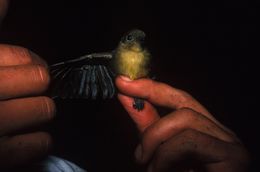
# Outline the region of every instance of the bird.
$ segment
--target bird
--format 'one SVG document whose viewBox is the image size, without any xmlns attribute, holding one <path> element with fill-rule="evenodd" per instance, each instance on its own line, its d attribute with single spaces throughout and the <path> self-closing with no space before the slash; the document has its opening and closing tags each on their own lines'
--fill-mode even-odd
<svg viewBox="0 0 260 172">
<path fill-rule="evenodd" d="M 147 48 L 144 45 L 146 35 L 145 32 L 139 29 L 133 29 L 123 35 L 120 40 L 117 46 L 114 50 L 105 52 L 88 54 L 80 57 L 57 63 L 50 65 L 51 85 L 50 93 L 52 98 L 73 99 L 79 98 L 88 99 L 95 99 L 99 98 L 106 99 L 111 98 L 115 95 L 117 91 L 115 87 L 114 81 L 117 76 L 120 75 L 126 76 L 132 80 L 149 77 L 151 65 L 151 55 Z M 144 100 L 135 96 L 133 99 L 133 108 L 140 111 L 144 108 Z"/>
</svg>

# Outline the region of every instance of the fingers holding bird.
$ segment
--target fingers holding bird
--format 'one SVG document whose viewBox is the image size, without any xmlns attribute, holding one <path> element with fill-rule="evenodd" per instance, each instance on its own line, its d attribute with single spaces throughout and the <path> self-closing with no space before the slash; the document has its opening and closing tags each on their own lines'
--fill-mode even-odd
<svg viewBox="0 0 260 172">
<path fill-rule="evenodd" d="M 122 104 L 133 120 L 141 134 L 140 142 L 136 149 L 135 154 L 137 162 L 148 165 L 150 171 L 162 171 L 172 164 L 176 163 L 181 160 L 179 158 L 191 153 L 194 154 L 193 158 L 197 161 L 201 161 L 202 166 L 207 166 L 208 163 L 207 160 L 218 161 L 222 162 L 229 155 L 226 150 L 227 148 L 231 150 L 235 149 L 242 151 L 241 155 L 246 155 L 245 150 L 241 145 L 240 142 L 232 132 L 221 124 L 197 101 L 187 93 L 181 90 L 171 87 L 168 85 L 147 79 L 141 79 L 132 81 L 124 77 L 119 76 L 116 80 L 116 85 L 121 93 L 118 96 L 119 100 Z M 145 108 L 141 111 L 137 111 L 132 108 L 133 97 L 139 97 L 145 99 Z M 153 104 L 173 109 L 173 111 L 167 115 L 161 118 Z M 218 149 L 222 150 L 219 154 L 215 154 Z M 205 152 L 209 151 L 206 157 Z"/>
<path fill-rule="evenodd" d="M 117 77 L 115 82 L 118 89 L 120 93 L 127 95 L 131 97 L 138 97 L 142 98 L 155 105 L 156 105 L 169 108 L 175 110 L 184 108 L 188 108 L 193 110 L 205 116 L 214 122 L 226 131 L 232 133 L 234 133 L 231 131 L 214 118 L 210 112 L 194 98 L 188 93 L 184 91 L 170 86 L 164 83 L 157 82 L 150 79 L 145 79 L 131 80 L 128 78 L 124 76 L 120 76 L 118 77 Z"/>
</svg>

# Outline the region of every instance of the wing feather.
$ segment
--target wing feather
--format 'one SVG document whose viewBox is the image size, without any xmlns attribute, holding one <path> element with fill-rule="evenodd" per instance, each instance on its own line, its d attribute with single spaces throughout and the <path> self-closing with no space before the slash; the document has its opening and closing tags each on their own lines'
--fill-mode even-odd
<svg viewBox="0 0 260 172">
<path fill-rule="evenodd" d="M 98 68 L 97 74 L 100 85 L 102 92 L 103 97 L 101 98 L 106 99 L 108 96 L 108 85 L 105 79 L 105 77 L 103 69 L 101 65 L 99 65 Z"/>
<path fill-rule="evenodd" d="M 91 74 L 91 91 L 92 95 L 91 93 L 92 99 L 96 99 L 98 91 L 98 87 L 96 81 L 97 77 L 96 79 L 97 75 L 96 77 L 96 66 L 93 66 L 93 68 Z"/>
<path fill-rule="evenodd" d="M 101 53 L 99 54 L 94 54 L 83 56 L 84 58 L 80 57 L 80 58 L 58 63 L 50 66 L 50 72 L 52 80 L 50 88 L 50 93 L 53 98 L 58 97 L 65 99 L 70 98 L 88 98 L 95 99 L 100 97 L 104 99 L 113 97 L 115 93 L 115 88 L 113 80 L 114 78 L 112 70 L 109 66 L 109 62 L 112 57 L 111 53 L 109 54 Z"/>
<path fill-rule="evenodd" d="M 85 86 L 86 81 L 85 83 L 86 78 L 87 70 L 82 70 L 82 75 L 80 83 L 80 85 L 78 93 L 79 96 L 82 97 Z"/>
<path fill-rule="evenodd" d="M 113 80 L 111 76 L 111 72 L 109 72 L 107 68 L 104 66 L 102 67 L 104 71 L 105 77 L 104 78 L 108 81 L 106 81 L 108 85 L 109 94 L 109 98 L 112 98 L 114 96 L 115 92 L 115 88 L 113 82 Z"/>
<path fill-rule="evenodd" d="M 91 66 L 86 66 L 85 69 L 87 71 L 85 84 L 84 97 L 85 98 L 89 98 L 90 92 L 90 83 L 91 73 L 92 69 Z"/>
</svg>

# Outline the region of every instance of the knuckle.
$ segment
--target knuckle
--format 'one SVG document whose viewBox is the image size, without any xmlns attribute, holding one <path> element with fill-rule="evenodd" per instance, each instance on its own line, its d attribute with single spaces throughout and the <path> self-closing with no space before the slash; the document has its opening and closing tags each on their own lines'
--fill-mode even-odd
<svg viewBox="0 0 260 172">
<path fill-rule="evenodd" d="M 140 143 L 142 145 L 143 151 L 143 159 L 142 161 L 144 162 L 149 161 L 147 160 L 151 158 L 151 153 L 157 150 L 155 150 L 157 143 L 158 145 L 162 142 L 161 141 L 156 134 L 153 133 L 155 132 L 146 132 L 141 136 Z"/>
<path fill-rule="evenodd" d="M 55 104 L 53 100 L 47 97 L 42 97 L 41 104 L 42 102 L 42 112 L 47 121 L 49 121 L 53 120 L 53 119 L 55 116 L 56 112 L 56 108 Z"/>
<path fill-rule="evenodd" d="M 181 145 L 181 149 L 184 150 L 186 151 L 184 152 L 192 152 L 195 148 L 196 150 L 198 146 L 198 142 L 197 139 L 200 135 L 199 134 L 196 130 L 191 129 L 187 129 L 185 130 L 179 135 L 178 136 L 176 139 L 178 143 L 178 145 Z"/>
<path fill-rule="evenodd" d="M 183 107 L 185 108 L 182 108 L 178 110 L 177 111 L 176 116 L 182 119 L 188 120 L 189 121 L 193 121 L 197 119 L 197 117 L 198 113 L 192 109 L 187 107 Z"/>
<path fill-rule="evenodd" d="M 149 127 L 145 129 L 145 130 L 142 134 L 141 141 L 143 145 L 149 144 L 150 142 L 150 140 L 154 140 L 158 139 L 157 132 L 154 130 L 156 130 L 153 126 L 149 126 Z"/>
</svg>

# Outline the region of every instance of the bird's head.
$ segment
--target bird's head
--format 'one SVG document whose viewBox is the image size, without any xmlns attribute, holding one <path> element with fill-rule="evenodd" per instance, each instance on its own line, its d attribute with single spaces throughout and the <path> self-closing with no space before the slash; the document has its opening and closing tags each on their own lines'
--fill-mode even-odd
<svg viewBox="0 0 260 172">
<path fill-rule="evenodd" d="M 132 30 L 125 34 L 121 39 L 120 43 L 121 45 L 126 47 L 130 49 L 136 50 L 140 49 L 141 50 L 143 49 L 143 45 L 145 38 L 145 33 L 142 31 L 138 29 L 133 29 L 135 30 Z"/>
</svg>

